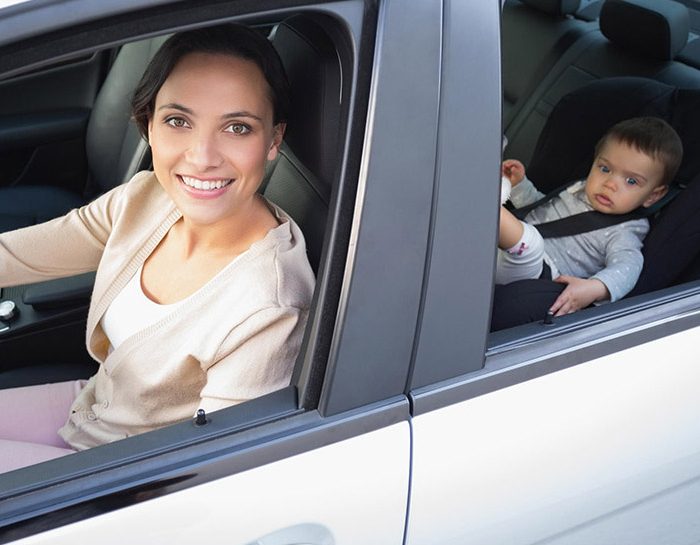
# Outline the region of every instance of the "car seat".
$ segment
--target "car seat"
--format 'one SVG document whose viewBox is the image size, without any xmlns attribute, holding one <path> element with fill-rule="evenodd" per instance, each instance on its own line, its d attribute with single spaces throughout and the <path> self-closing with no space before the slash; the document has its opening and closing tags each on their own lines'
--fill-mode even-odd
<svg viewBox="0 0 700 545">
<path fill-rule="evenodd" d="M 530 164 L 537 141 L 554 106 L 567 94 L 597 79 L 616 77 L 643 77 L 686 88 L 700 87 L 700 70 L 677 60 L 687 43 L 689 35 L 689 12 L 685 6 L 672 0 L 606 0 L 602 6 L 599 20 L 600 30 L 586 32 L 564 51 L 555 64 L 505 128 L 509 143 L 505 154 Z M 523 49 L 529 49 L 525 43 Z"/>
<path fill-rule="evenodd" d="M 128 44 L 121 47 L 97 96 L 88 122 L 86 136 L 86 155 L 88 167 L 88 185 L 91 189 L 85 195 L 52 186 L 24 186 L 0 188 L 0 232 L 6 231 L 42 222 L 64 214 L 71 209 L 85 204 L 87 200 L 124 182 L 149 163 L 148 146 L 140 137 L 135 125 L 130 122 L 130 106 L 131 96 L 147 64 L 157 49 L 166 38 L 161 37 Z"/>
<path fill-rule="evenodd" d="M 565 96 L 554 108 L 537 143 L 527 175 L 541 191 L 547 192 L 565 182 L 585 178 L 593 160 L 595 144 L 608 128 L 624 119 L 640 116 L 656 116 L 664 119 L 676 129 L 684 145 L 684 159 L 674 182 L 676 197 L 651 218 L 651 228 L 643 246 L 644 267 L 631 296 L 670 286 L 693 275 L 695 269 L 700 270 L 700 195 L 700 182 L 697 178 L 700 168 L 700 89 L 683 89 L 647 78 L 621 77 L 595 81 Z M 491 330 L 497 330 L 532 321 L 542 320 L 548 308 L 565 286 L 548 280 L 524 280 L 495 288 Z M 518 313 L 512 311 L 514 306 L 519 307 Z"/>
</svg>

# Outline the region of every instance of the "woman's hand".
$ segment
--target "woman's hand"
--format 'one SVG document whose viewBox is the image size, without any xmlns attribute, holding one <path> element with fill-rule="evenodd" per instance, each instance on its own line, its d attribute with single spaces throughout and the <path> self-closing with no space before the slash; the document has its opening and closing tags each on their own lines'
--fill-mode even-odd
<svg viewBox="0 0 700 545">
<path fill-rule="evenodd" d="M 550 312 L 557 316 L 568 314 L 587 307 L 594 302 L 605 299 L 609 297 L 609 293 L 604 283 L 597 279 L 584 279 L 566 275 L 562 275 L 553 280 L 556 282 L 567 284 L 567 286 L 550 308 Z"/>
<path fill-rule="evenodd" d="M 511 186 L 515 186 L 523 180 L 525 176 L 525 167 L 520 161 L 513 159 L 509 159 L 502 162 L 502 175 L 509 179 Z"/>
</svg>

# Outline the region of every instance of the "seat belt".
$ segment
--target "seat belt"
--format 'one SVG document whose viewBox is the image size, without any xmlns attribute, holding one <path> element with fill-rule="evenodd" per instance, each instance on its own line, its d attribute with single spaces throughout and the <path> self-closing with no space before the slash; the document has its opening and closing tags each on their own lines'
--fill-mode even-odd
<svg viewBox="0 0 700 545">
<path fill-rule="evenodd" d="M 539 231 L 543 238 L 555 238 L 575 235 L 610 227 L 624 222 L 651 216 L 662 206 L 666 204 L 680 192 L 680 188 L 672 186 L 666 196 L 654 206 L 646 208 L 641 207 L 627 214 L 605 214 L 594 210 L 583 212 L 548 222 L 532 225 Z M 572 184 L 570 183 L 553 190 L 541 199 L 530 205 L 511 211 L 517 218 L 523 220 L 529 212 L 554 198 Z"/>
</svg>

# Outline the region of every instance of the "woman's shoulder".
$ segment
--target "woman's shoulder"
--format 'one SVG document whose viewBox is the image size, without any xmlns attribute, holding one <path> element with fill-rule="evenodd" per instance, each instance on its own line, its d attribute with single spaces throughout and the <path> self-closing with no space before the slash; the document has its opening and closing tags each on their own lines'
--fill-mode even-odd
<svg viewBox="0 0 700 545">
<path fill-rule="evenodd" d="M 278 220 L 279 225 L 268 232 L 266 237 L 251 247 L 251 251 L 254 263 L 250 263 L 256 269 L 261 266 L 265 269 L 255 274 L 257 287 L 271 293 L 279 306 L 288 306 L 304 308 L 308 307 L 314 290 L 315 278 L 307 256 L 305 240 L 302 231 L 293 219 L 281 208 L 268 201 L 271 209 Z"/>
</svg>

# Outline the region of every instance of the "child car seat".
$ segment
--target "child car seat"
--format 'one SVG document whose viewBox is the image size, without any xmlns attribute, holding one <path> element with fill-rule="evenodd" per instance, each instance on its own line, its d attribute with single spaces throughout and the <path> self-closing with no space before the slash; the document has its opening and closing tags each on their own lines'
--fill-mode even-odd
<svg viewBox="0 0 700 545">
<path fill-rule="evenodd" d="M 684 158 L 675 180 L 676 198 L 651 219 L 651 228 L 643 249 L 644 265 L 640 278 L 631 295 L 660 289 L 689 278 L 696 269 L 700 272 L 700 203 L 700 181 L 695 179 L 700 170 L 700 135 L 697 129 L 700 118 L 700 90 L 682 89 L 646 78 L 621 77 L 597 80 L 567 95 L 555 106 L 536 145 L 532 160 L 528 167 L 528 176 L 539 190 L 546 193 L 566 182 L 585 178 L 593 160 L 595 144 L 608 128 L 622 120 L 639 116 L 657 116 L 669 122 L 679 134 L 684 146 Z M 550 305 L 565 286 L 548 280 L 524 280 L 495 288 L 491 330 L 497 330 L 542 319 Z M 507 314 L 503 310 L 509 301 Z"/>
</svg>

